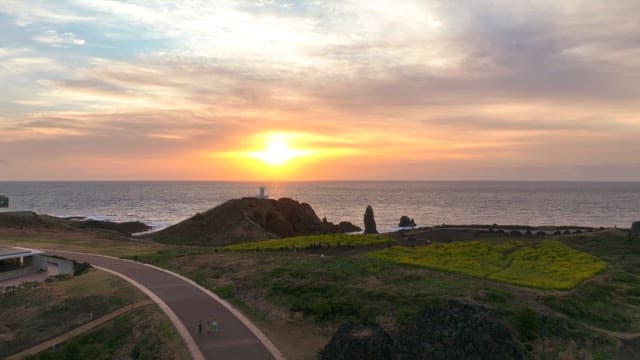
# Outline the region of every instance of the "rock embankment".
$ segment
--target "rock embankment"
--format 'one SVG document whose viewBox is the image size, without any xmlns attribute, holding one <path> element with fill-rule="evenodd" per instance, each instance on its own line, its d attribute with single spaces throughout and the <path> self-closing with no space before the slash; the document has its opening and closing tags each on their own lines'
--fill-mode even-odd
<svg viewBox="0 0 640 360">
<path fill-rule="evenodd" d="M 151 229 L 151 227 L 141 222 L 136 221 L 132 222 L 116 222 L 106 221 L 92 220 L 87 220 L 72 222 L 72 226 L 78 228 L 82 229 L 99 230 L 108 230 L 117 232 L 123 234 L 127 235 L 131 235 L 135 233 L 145 232 Z"/>
<path fill-rule="evenodd" d="M 157 241 L 171 243 L 218 246 L 238 243 L 304 235 L 325 234 L 343 232 L 342 229 L 353 231 L 358 228 L 348 223 L 342 223 L 338 225 L 320 219 L 309 204 L 299 202 L 288 198 L 274 199 L 243 198 L 230 200 L 218 206 L 203 213 L 198 214 L 182 222 L 151 235 Z"/>
</svg>

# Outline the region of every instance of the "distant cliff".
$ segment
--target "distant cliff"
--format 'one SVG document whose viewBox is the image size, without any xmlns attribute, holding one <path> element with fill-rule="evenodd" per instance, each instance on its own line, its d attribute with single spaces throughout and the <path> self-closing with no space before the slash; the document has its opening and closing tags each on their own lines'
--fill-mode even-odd
<svg viewBox="0 0 640 360">
<path fill-rule="evenodd" d="M 113 232 L 129 236 L 134 233 L 148 231 L 152 227 L 140 222 L 122 222 L 100 221 L 88 219 L 76 218 L 62 218 L 40 214 L 30 211 L 15 211 L 11 212 L 0 212 L 0 228 L 27 229 L 51 229 L 80 230 L 104 232 Z"/>
<path fill-rule="evenodd" d="M 350 227 L 338 226 L 319 218 L 309 204 L 303 203 L 287 198 L 275 199 L 242 198 L 230 200 L 203 213 L 199 213 L 184 221 L 151 235 L 154 240 L 167 243 L 172 243 L 215 246 L 293 236 L 334 233 L 346 228 L 357 231 L 358 227 Z"/>
</svg>

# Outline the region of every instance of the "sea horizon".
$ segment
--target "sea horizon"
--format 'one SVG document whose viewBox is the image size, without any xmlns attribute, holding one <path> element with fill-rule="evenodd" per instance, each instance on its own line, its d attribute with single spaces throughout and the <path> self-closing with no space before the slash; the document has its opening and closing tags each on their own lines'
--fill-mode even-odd
<svg viewBox="0 0 640 360">
<path fill-rule="evenodd" d="M 640 216 L 640 182 L 626 181 L 573 181 L 462 180 L 447 181 L 441 180 L 283 181 L 271 181 L 137 180 L 61 181 L 0 181 L 0 194 L 10 196 L 10 207 L 1 211 L 29 211 L 61 217 L 82 217 L 113 221 L 141 221 L 157 229 L 169 226 L 235 198 L 256 196 L 260 186 L 266 186 L 268 195 L 274 199 L 285 197 L 310 204 L 319 216 L 333 222 L 346 221 L 362 226 L 364 210 L 367 205 L 373 206 L 380 230 L 387 231 L 397 229 L 399 218 L 404 215 L 414 218 L 418 226 L 430 226 L 442 224 L 511 224 L 535 226 L 560 226 L 627 227 Z"/>
</svg>

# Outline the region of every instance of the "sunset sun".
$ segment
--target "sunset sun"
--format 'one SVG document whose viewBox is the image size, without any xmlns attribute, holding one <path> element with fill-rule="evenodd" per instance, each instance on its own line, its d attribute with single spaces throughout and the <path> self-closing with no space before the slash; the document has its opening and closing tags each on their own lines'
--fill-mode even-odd
<svg viewBox="0 0 640 360">
<path fill-rule="evenodd" d="M 274 166 L 282 166 L 290 162 L 291 160 L 309 155 L 311 151 L 292 148 L 289 137 L 284 135 L 277 134 L 269 136 L 266 140 L 265 148 L 262 150 L 250 153 L 251 156 L 260 160 L 266 164 Z"/>
</svg>

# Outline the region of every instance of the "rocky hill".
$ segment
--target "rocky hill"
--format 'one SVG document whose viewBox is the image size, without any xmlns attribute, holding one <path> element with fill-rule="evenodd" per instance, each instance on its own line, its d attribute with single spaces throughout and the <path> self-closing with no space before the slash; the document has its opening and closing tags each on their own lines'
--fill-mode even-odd
<svg viewBox="0 0 640 360">
<path fill-rule="evenodd" d="M 151 235 L 154 240 L 167 243 L 173 243 L 199 245 L 213 245 L 218 246 L 244 242 L 258 241 L 276 238 L 305 235 L 322 234 L 349 231 L 358 231 L 359 228 L 344 222 L 338 225 L 320 219 L 310 205 L 287 198 L 275 199 L 242 198 L 230 200 L 218 206 L 203 213 L 199 213 L 184 221 Z"/>
</svg>

